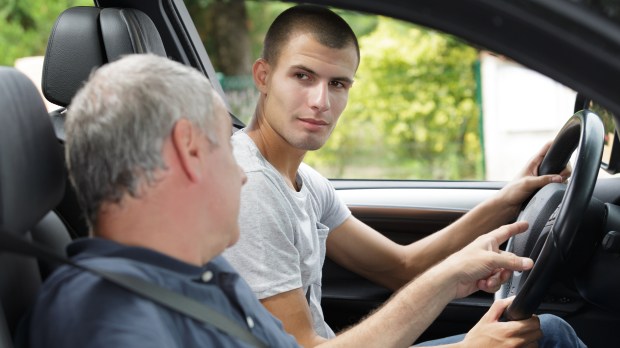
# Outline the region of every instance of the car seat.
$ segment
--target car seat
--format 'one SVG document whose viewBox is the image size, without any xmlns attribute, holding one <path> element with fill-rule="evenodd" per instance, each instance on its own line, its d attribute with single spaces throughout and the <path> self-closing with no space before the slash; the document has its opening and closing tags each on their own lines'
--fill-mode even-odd
<svg viewBox="0 0 620 348">
<path fill-rule="evenodd" d="M 45 244 L 52 250 L 60 254 L 64 254 L 64 248 L 70 239 L 64 224 L 52 210 L 60 201 L 63 195 L 66 175 L 63 155 L 42 99 L 33 83 L 23 74 L 12 68 L 0 67 L 0 233 L 10 233 Z M 20 319 L 32 304 L 43 277 L 50 272 L 53 266 L 30 258 L 0 250 L 0 303 L 3 315 L 0 315 L 0 344 L 4 347 L 12 347 L 12 336 Z"/>
<path fill-rule="evenodd" d="M 42 81 L 42 91 L 47 100 L 62 107 L 50 114 L 57 137 L 63 144 L 65 139 L 64 129 L 65 111 L 74 96 L 93 70 L 104 64 L 115 60 L 126 54 L 141 53 L 150 53 L 166 57 L 166 52 L 159 33 L 152 20 L 144 13 L 135 9 L 117 8 L 74 7 L 66 10 L 58 17 L 50 35 L 44 61 Z M 72 237 L 88 236 L 88 228 L 71 186 L 67 182 L 65 196 L 56 210 L 69 228 Z"/>
</svg>

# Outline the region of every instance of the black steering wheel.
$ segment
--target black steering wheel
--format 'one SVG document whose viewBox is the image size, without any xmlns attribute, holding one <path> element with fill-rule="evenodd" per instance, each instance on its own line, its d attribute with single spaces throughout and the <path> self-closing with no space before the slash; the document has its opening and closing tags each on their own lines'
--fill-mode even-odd
<svg viewBox="0 0 620 348">
<path fill-rule="evenodd" d="M 566 166 L 573 152 L 579 147 L 571 178 L 568 184 L 549 184 L 538 191 L 529 201 L 518 217 L 518 221 L 527 221 L 529 225 L 527 231 L 509 239 L 506 250 L 518 255 L 532 258 L 535 262 L 532 270 L 521 272 L 513 272 L 512 276 L 495 294 L 496 299 L 517 295 L 502 317 L 507 320 L 520 320 L 529 318 L 539 306 L 557 271 L 571 253 L 581 246 L 574 243 L 576 235 L 591 198 L 596 181 L 602 155 L 604 136 L 604 128 L 599 116 L 588 110 L 582 110 L 573 115 L 559 132 L 539 168 L 539 175 L 560 173 Z"/>
</svg>

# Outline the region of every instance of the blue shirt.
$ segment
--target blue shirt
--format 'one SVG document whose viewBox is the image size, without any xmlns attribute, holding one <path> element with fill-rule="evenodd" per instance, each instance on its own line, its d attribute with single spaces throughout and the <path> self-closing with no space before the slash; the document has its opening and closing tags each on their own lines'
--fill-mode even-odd
<svg viewBox="0 0 620 348">
<path fill-rule="evenodd" d="M 68 266 L 63 266 L 51 275 L 42 286 L 32 314 L 30 325 L 30 343 L 32 347 L 237 347 L 249 347 L 246 343 L 211 326 L 191 319 L 102 279 L 94 274 Z M 76 240 L 67 249 L 69 256 L 78 263 L 104 270 L 135 276 L 202 302 L 248 329 L 257 337 L 271 347 L 298 347 L 293 337 L 284 332 L 281 322 L 272 316 L 255 297 L 246 283 L 223 257 L 217 257 L 202 267 L 191 265 L 149 249 L 125 246 L 111 241 L 97 238 Z"/>
</svg>

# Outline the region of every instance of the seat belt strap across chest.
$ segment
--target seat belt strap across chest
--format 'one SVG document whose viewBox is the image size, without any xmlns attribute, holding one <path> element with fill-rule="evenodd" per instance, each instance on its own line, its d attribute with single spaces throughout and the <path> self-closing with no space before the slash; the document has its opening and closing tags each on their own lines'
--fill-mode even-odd
<svg viewBox="0 0 620 348">
<path fill-rule="evenodd" d="M 59 255 L 36 243 L 6 232 L 0 232 L 0 250 L 24 255 L 28 255 L 47 262 L 65 264 L 94 274 L 111 283 L 193 319 L 210 325 L 233 337 L 237 338 L 253 346 L 262 348 L 267 346 L 247 329 L 201 302 L 139 278 L 132 276 L 108 271 L 104 271 L 78 264 L 65 257 Z"/>
</svg>

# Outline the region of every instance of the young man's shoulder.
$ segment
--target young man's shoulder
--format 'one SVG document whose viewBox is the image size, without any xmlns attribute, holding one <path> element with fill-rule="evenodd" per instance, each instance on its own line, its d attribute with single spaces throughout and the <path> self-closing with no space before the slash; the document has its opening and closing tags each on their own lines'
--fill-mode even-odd
<svg viewBox="0 0 620 348">
<path fill-rule="evenodd" d="M 239 164 L 246 174 L 253 172 L 264 172 L 269 170 L 270 168 L 269 164 L 260 152 L 258 148 L 253 141 L 247 134 L 244 129 L 242 129 L 235 132 L 231 137 L 231 141 L 233 148 L 233 153 L 238 164 Z"/>
<path fill-rule="evenodd" d="M 332 187 L 328 179 L 315 169 L 311 166 L 307 164 L 302 162 L 300 166 L 298 171 L 304 181 L 311 181 L 311 185 L 318 185 L 323 186 Z"/>
</svg>

